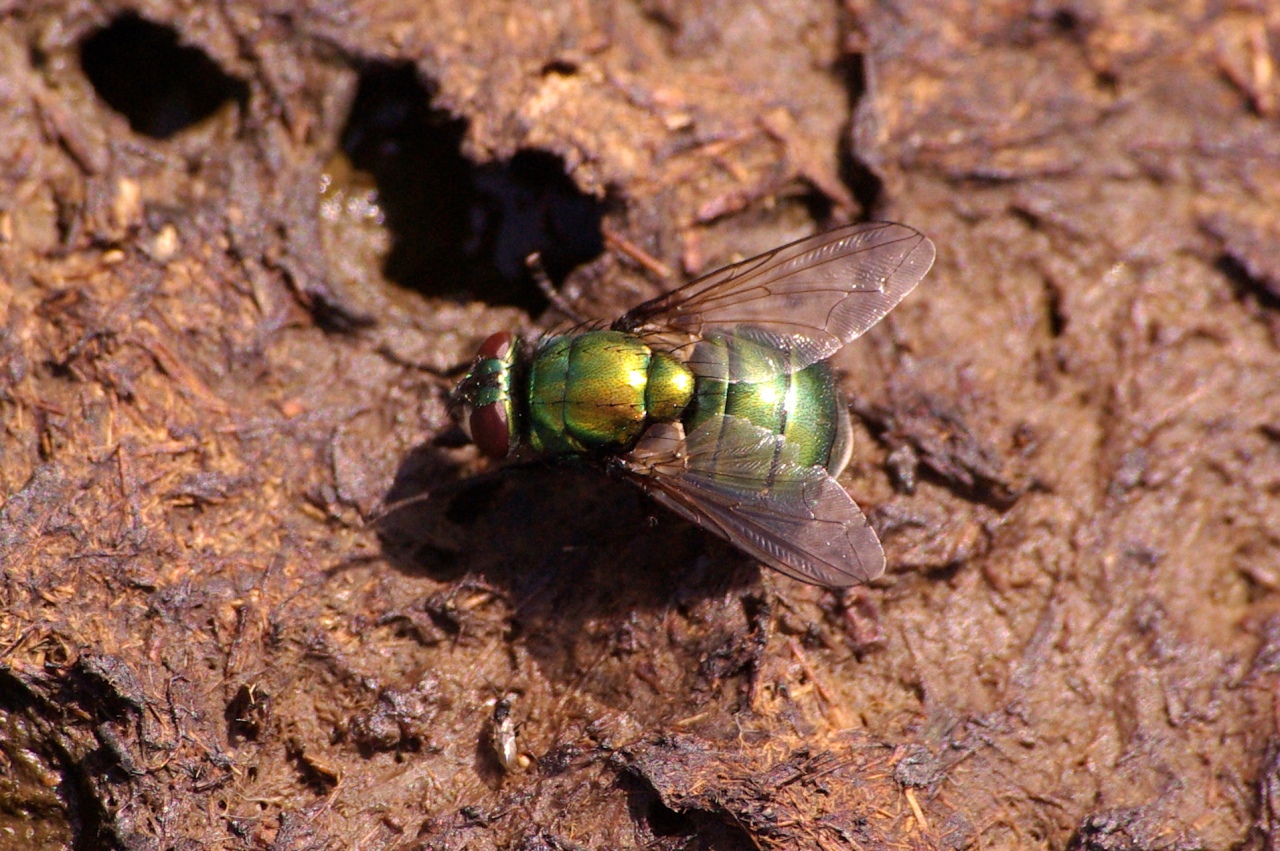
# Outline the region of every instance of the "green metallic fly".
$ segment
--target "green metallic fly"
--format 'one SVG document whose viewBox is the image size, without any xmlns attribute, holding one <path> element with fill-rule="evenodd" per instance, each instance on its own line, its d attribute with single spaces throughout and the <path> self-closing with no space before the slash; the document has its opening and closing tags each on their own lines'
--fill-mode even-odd
<svg viewBox="0 0 1280 851">
<path fill-rule="evenodd" d="M 721 269 L 632 309 L 607 327 L 525 341 L 503 331 L 486 339 L 453 397 L 467 408 L 471 437 L 483 454 L 500 459 L 516 454 L 591 457 L 639 486 L 656 501 L 773 568 L 799 580 L 830 587 L 844 587 L 878 577 L 885 568 L 884 554 L 876 533 L 836 479 L 853 452 L 850 417 L 827 359 L 878 322 L 923 279 L 936 258 L 933 242 L 912 228 L 892 223 L 860 223 L 815 235 Z"/>
</svg>

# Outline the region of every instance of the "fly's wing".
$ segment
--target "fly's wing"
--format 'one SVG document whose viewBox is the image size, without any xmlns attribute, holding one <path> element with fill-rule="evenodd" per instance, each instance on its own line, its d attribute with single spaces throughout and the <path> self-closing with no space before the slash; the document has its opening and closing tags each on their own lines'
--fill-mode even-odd
<svg viewBox="0 0 1280 851">
<path fill-rule="evenodd" d="M 659 347 L 677 352 L 710 335 L 728 335 L 747 327 L 753 339 L 767 347 L 788 352 L 784 368 L 794 372 L 827 357 L 877 323 L 919 283 L 934 263 L 935 249 L 930 239 L 901 223 L 859 223 L 818 234 L 720 269 L 633 309 L 612 324 L 615 330 L 639 333 Z"/>
<path fill-rule="evenodd" d="M 794 449 L 782 438 L 737 416 L 717 416 L 708 420 L 686 436 L 680 423 L 652 425 L 632 451 L 617 461 L 627 476 L 660 503 L 700 526 L 718 534 L 763 563 L 798 580 L 830 587 L 845 587 L 876 578 L 884 571 L 885 561 L 880 542 L 857 505 L 824 467 L 797 464 Z"/>
</svg>

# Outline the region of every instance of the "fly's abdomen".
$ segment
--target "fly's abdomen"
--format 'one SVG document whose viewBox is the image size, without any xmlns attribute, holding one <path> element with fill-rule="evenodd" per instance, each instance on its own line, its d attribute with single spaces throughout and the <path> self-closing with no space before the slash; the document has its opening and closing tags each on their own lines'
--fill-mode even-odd
<svg viewBox="0 0 1280 851">
<path fill-rule="evenodd" d="M 800 464 L 826 466 L 835 475 L 846 465 L 851 449 L 851 432 L 848 413 L 829 366 L 821 361 L 794 372 L 778 368 L 788 353 L 749 338 L 709 337 L 698 344 L 693 360 L 697 377 L 694 402 L 687 417 L 686 430 L 691 430 L 710 417 L 724 415 L 743 418 L 772 433 L 782 435 L 795 450 Z"/>
<path fill-rule="evenodd" d="M 668 355 L 652 351 L 638 336 L 614 331 L 595 331 L 552 339 L 536 352 L 529 371 L 526 396 L 530 446 L 539 451 L 558 454 L 622 448 L 636 441 L 649 422 L 676 420 L 684 411 L 692 397 L 694 381 L 691 371 Z"/>
</svg>

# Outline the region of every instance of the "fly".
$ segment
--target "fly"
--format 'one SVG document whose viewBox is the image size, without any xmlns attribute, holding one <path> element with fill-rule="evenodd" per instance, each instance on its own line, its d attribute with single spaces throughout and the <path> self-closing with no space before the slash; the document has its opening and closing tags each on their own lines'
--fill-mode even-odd
<svg viewBox="0 0 1280 851">
<path fill-rule="evenodd" d="M 659 503 L 771 567 L 801 581 L 837 588 L 871 580 L 884 573 L 884 550 L 862 512 L 836 480 L 853 452 L 850 416 L 827 359 L 878 322 L 923 279 L 936 258 L 933 242 L 912 228 L 895 223 L 859 223 L 815 235 L 725 267 L 633 308 L 607 327 L 527 341 L 503 331 L 486 339 L 453 397 L 468 408 L 471 436 L 481 452 L 496 459 L 521 454 L 591 457 L 635 484 Z"/>
</svg>

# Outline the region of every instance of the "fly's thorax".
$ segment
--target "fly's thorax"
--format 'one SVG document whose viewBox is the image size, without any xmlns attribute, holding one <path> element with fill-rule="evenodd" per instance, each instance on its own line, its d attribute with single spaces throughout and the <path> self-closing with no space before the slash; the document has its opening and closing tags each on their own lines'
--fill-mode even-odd
<svg viewBox="0 0 1280 851">
<path fill-rule="evenodd" d="M 634 443 L 650 422 L 675 420 L 684 412 L 694 393 L 694 379 L 690 370 L 669 355 L 651 350 L 640 337 L 623 332 L 604 330 L 547 339 L 534 353 L 523 398 L 528 415 L 528 438 L 533 449 L 555 454 L 620 450 Z"/>
<path fill-rule="evenodd" d="M 519 424 L 512 387 L 519 342 L 510 332 L 499 332 L 486 339 L 482 344 L 471 368 L 458 386 L 455 397 L 470 409 L 468 420 L 472 439 L 483 454 L 497 458 L 505 457 L 516 449 L 519 441 Z"/>
<path fill-rule="evenodd" d="M 782 435 L 797 452 L 797 461 L 805 466 L 826 466 L 834 475 L 844 468 L 851 450 L 851 432 L 848 413 L 831 368 L 823 361 L 798 370 L 787 369 L 788 352 L 747 336 L 717 335 L 699 341 L 691 360 L 697 375 L 695 400 L 685 419 L 689 431 L 711 418 L 722 415 L 740 417 L 774 434 Z"/>
<path fill-rule="evenodd" d="M 680 418 L 692 400 L 695 386 L 694 376 L 688 367 L 667 353 L 654 351 L 651 356 L 648 367 L 645 401 L 649 419 L 662 422 L 674 421 Z"/>
</svg>

